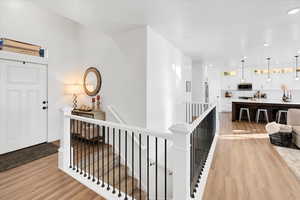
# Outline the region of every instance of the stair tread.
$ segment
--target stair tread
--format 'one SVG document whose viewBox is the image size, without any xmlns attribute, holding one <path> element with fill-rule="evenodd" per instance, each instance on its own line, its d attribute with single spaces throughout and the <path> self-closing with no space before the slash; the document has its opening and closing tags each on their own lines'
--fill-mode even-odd
<svg viewBox="0 0 300 200">
<path fill-rule="evenodd" d="M 103 179 L 103 174 L 104 178 L 104 182 L 109 184 L 111 186 L 108 188 L 112 189 L 113 185 L 113 169 L 115 169 L 115 188 L 119 190 L 125 194 L 125 188 L 127 182 L 127 194 L 128 197 L 133 194 L 135 199 L 139 200 L 143 200 L 147 198 L 147 193 L 141 190 L 142 198 L 140 199 L 139 194 L 139 182 L 136 178 L 132 178 L 129 174 L 128 168 L 126 168 L 123 164 L 119 165 L 119 155 L 114 153 L 111 145 L 104 144 L 100 144 L 99 151 L 99 179 Z M 97 144 L 94 147 L 94 153 L 92 147 L 86 149 L 86 171 L 87 173 L 90 165 L 91 178 L 95 177 L 95 180 L 98 176 L 98 161 Z M 84 157 L 84 148 L 77 146 L 75 141 L 75 144 L 73 146 L 75 158 L 74 159 L 77 163 L 77 150 L 78 152 L 78 164 L 80 168 L 80 161 L 81 159 L 84 167 L 84 159 L 80 156 Z M 102 159 L 104 159 L 104 174 L 102 173 L 103 166 L 102 165 Z M 126 183 L 125 175 L 126 169 L 128 173 L 127 179 Z M 120 179 L 119 178 L 119 169 L 121 170 Z M 103 148 L 104 152 L 102 152 L 102 145 L 104 145 Z M 83 152 L 82 156 L 81 154 L 81 149 Z M 92 166 L 94 162 L 94 170 Z M 91 162 L 88 162 L 89 158 Z M 93 158 L 93 153 L 94 155 L 94 161 Z M 118 186 L 121 185 L 121 188 Z M 90 154 L 90 158 L 89 157 Z"/>
<path fill-rule="evenodd" d="M 145 191 L 141 190 L 141 199 L 140 197 L 140 193 L 139 195 L 140 189 L 139 188 L 135 188 L 133 192 L 135 193 L 132 193 L 129 195 L 133 197 L 137 200 L 146 200 L 147 198 L 147 193 Z"/>
</svg>

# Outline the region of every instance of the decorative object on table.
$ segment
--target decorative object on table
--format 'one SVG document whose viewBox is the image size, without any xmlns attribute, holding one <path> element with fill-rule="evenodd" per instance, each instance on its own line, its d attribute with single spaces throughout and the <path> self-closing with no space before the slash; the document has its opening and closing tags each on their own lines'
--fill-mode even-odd
<svg viewBox="0 0 300 200">
<path fill-rule="evenodd" d="M 88 112 L 92 111 L 92 108 L 86 105 L 81 105 L 77 110 L 85 112 Z"/>
<path fill-rule="evenodd" d="M 65 87 L 65 94 L 69 95 L 73 95 L 73 109 L 77 109 L 77 96 L 82 93 L 82 86 L 79 84 L 66 84 Z"/>
<path fill-rule="evenodd" d="M 231 98 L 232 96 L 232 92 L 226 91 L 225 94 L 225 98 Z"/>
<path fill-rule="evenodd" d="M 191 92 L 192 85 L 191 81 L 186 81 L 186 92 Z"/>
<path fill-rule="evenodd" d="M 85 93 L 89 96 L 94 96 L 98 94 L 101 88 L 102 84 L 102 78 L 100 72 L 94 67 L 89 67 L 85 72 L 83 80 L 83 85 Z"/>
<path fill-rule="evenodd" d="M 22 42 L 10 39 L 5 38 L 1 38 L 0 41 L 0 50 L 23 54 L 34 56 L 44 57 L 45 55 L 45 49 L 44 49 L 40 46 Z"/>
<path fill-rule="evenodd" d="M 94 112 L 95 108 L 95 98 L 92 98 L 92 109 Z"/>
<path fill-rule="evenodd" d="M 261 92 L 259 90 L 254 94 L 254 98 L 259 99 L 261 98 Z"/>
<path fill-rule="evenodd" d="M 283 96 L 282 99 L 284 102 L 289 102 L 290 101 L 288 88 L 287 87 L 286 85 L 282 85 L 281 88 L 283 92 Z"/>
<path fill-rule="evenodd" d="M 97 101 L 97 105 L 96 110 L 98 111 L 102 110 L 100 108 L 100 95 L 97 95 L 96 97 Z"/>
</svg>

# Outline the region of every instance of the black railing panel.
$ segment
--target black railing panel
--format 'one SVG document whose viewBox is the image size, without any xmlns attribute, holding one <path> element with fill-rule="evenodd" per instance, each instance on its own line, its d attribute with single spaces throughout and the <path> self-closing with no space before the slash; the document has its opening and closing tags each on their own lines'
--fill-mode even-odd
<svg viewBox="0 0 300 200">
<path fill-rule="evenodd" d="M 191 160 L 190 169 L 190 185 L 191 197 L 194 198 L 194 193 L 198 190 L 196 190 L 198 186 L 207 158 L 215 135 L 216 127 L 216 108 L 213 108 L 206 116 L 196 127 L 191 134 L 190 137 L 191 144 L 190 149 L 190 162 Z"/>
<path fill-rule="evenodd" d="M 117 197 L 121 197 L 121 199 L 157 199 L 160 197 L 168 198 L 168 160 L 168 139 L 154 135 L 149 135 L 148 130 L 142 131 L 142 129 L 132 129 L 120 128 L 103 123 L 93 123 L 86 119 L 79 120 L 75 118 L 70 120 L 70 150 L 69 156 L 70 158 L 69 166 L 71 170 L 88 180 L 93 184 L 98 185 L 99 190 L 108 190 Z"/>
</svg>

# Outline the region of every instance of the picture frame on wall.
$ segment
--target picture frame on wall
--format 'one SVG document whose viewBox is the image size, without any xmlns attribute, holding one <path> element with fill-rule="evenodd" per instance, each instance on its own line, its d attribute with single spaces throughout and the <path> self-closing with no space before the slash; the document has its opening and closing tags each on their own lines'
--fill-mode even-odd
<svg viewBox="0 0 300 200">
<path fill-rule="evenodd" d="M 191 89 L 192 85 L 191 81 L 186 81 L 186 92 L 191 92 Z"/>
</svg>

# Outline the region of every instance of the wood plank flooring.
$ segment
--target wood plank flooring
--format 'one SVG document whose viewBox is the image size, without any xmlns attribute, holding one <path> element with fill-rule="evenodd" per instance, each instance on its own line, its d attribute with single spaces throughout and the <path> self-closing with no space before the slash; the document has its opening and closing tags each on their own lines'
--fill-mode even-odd
<svg viewBox="0 0 300 200">
<path fill-rule="evenodd" d="M 53 154 L 53 155 L 43 158 L 13 169 L 0 173 L 0 200 L 72 200 L 105 200 L 94 192 L 90 190 L 66 174 L 61 171 L 57 168 L 58 164 L 58 154 Z"/>
<path fill-rule="evenodd" d="M 231 113 L 222 113 L 220 118 L 221 122 L 221 134 L 218 141 L 208 179 L 204 194 L 204 200 L 293 200 L 300 199 L 300 182 L 288 167 L 284 161 L 274 149 L 267 138 L 259 133 L 266 133 L 262 124 L 231 122 Z M 240 132 L 234 130 L 245 130 Z"/>
<path fill-rule="evenodd" d="M 266 124 L 259 123 L 259 124 L 252 122 L 250 123 L 246 121 L 242 121 L 240 122 L 236 121 L 232 122 L 232 117 L 231 113 L 221 113 L 220 116 L 220 133 L 221 135 L 226 134 L 251 134 L 256 133 L 254 134 L 259 134 L 263 133 L 264 134 L 266 133 L 265 126 Z"/>
<path fill-rule="evenodd" d="M 300 182 L 282 159 L 269 143 L 269 140 L 257 136 L 261 133 L 265 133 L 264 124 L 250 124 L 246 122 L 241 123 L 231 122 L 230 113 L 221 115 L 221 135 L 218 141 L 213 161 L 204 195 L 204 200 L 293 200 L 300 199 Z M 57 167 L 58 154 L 49 156 L 17 168 L 0 173 L 0 200 L 103 200 L 103 198 L 59 170 Z M 244 132 L 240 132 L 236 130 L 244 130 Z"/>
</svg>

